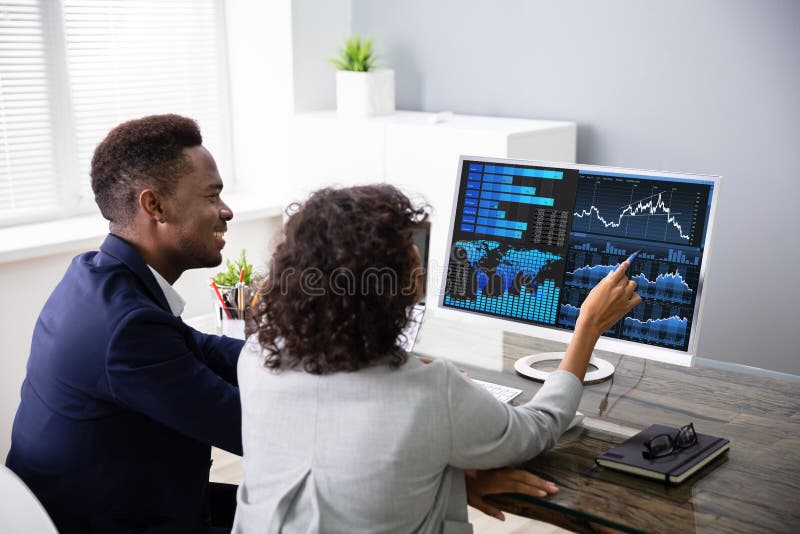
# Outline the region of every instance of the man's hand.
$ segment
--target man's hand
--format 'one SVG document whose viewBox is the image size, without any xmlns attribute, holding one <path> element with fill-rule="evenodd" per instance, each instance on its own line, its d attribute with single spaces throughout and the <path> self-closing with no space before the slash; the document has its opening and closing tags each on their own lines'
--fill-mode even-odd
<svg viewBox="0 0 800 534">
<path fill-rule="evenodd" d="M 497 469 L 491 470 L 465 471 L 467 499 L 469 505 L 504 522 L 505 517 L 500 509 L 484 500 L 484 496 L 502 493 L 517 493 L 540 497 L 555 493 L 559 490 L 553 483 L 544 480 L 524 470 L 510 469 Z"/>
</svg>

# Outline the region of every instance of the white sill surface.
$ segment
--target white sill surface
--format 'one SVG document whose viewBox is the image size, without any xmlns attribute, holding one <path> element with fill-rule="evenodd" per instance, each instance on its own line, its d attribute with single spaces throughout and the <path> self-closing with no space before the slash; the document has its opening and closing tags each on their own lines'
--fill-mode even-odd
<svg viewBox="0 0 800 534">
<path fill-rule="evenodd" d="M 97 246 L 98 240 L 103 238 L 108 232 L 108 222 L 97 214 L 67 218 L 39 223 L 4 228 L 0 228 L 0 264 L 47 256 Z M 284 206 L 269 205 L 260 200 L 261 195 L 238 193 L 225 195 L 225 201 L 233 209 L 236 221 L 247 221 L 262 218 L 280 217 L 284 211 Z"/>
<path fill-rule="evenodd" d="M 407 126 L 416 127 L 429 126 L 441 129 L 484 132 L 490 131 L 512 136 L 517 135 L 530 135 L 538 132 L 547 133 L 555 129 L 576 129 L 576 123 L 567 121 L 560 121 L 454 114 L 450 112 L 441 113 L 398 110 L 390 115 L 360 118 L 339 118 L 336 110 L 321 110 L 323 111 L 299 112 L 294 114 L 294 119 L 301 121 L 325 121 L 356 125 L 370 124 L 375 125 Z"/>
</svg>

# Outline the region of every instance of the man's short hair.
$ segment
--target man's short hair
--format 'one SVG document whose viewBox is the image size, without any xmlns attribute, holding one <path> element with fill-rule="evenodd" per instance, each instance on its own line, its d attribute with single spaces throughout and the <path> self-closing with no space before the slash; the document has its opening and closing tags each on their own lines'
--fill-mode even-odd
<svg viewBox="0 0 800 534">
<path fill-rule="evenodd" d="M 91 182 L 96 202 L 104 218 L 119 226 L 128 226 L 136 213 L 139 193 L 144 189 L 148 188 L 168 197 L 174 193 L 179 177 L 192 171 L 192 165 L 182 149 L 202 145 L 202 137 L 197 123 L 192 119 L 173 114 L 149 116 L 123 123 L 114 128 L 96 148 L 91 163 Z"/>
</svg>

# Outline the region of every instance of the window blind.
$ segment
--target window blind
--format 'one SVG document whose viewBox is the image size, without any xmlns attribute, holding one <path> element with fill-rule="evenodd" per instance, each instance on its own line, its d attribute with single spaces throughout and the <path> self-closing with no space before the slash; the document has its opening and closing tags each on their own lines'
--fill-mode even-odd
<svg viewBox="0 0 800 534">
<path fill-rule="evenodd" d="M 7 213 L 0 217 L 0 225 L 33 217 L 50 218 L 95 210 L 89 174 L 92 152 L 111 128 L 124 121 L 152 114 L 175 113 L 194 118 L 199 123 L 206 146 L 214 156 L 227 185 L 230 181 L 226 171 L 230 152 L 228 143 L 227 82 L 222 4 L 220 0 L 21 0 L 0 3 L 0 158 L 0 207 Z M 48 25 L 55 25 L 57 32 L 44 33 Z"/>
<path fill-rule="evenodd" d="M 55 211 L 58 206 L 59 193 L 54 164 L 54 141 L 51 128 L 52 119 L 50 106 L 46 46 L 44 40 L 44 19 L 38 0 L 0 2 L 0 223 L 22 218 L 28 219 Z"/>
<path fill-rule="evenodd" d="M 152 114 L 175 113 L 197 119 L 204 136 L 204 144 L 217 159 L 224 158 L 222 131 L 223 84 L 224 72 L 220 63 L 221 44 L 217 30 L 218 21 L 217 4 L 214 0 L 149 0 L 143 1 L 121 0 L 64 0 L 64 21 L 68 72 L 80 178 L 79 193 L 83 203 L 93 200 L 89 176 L 90 162 L 94 149 L 111 128 L 123 121 Z"/>
</svg>

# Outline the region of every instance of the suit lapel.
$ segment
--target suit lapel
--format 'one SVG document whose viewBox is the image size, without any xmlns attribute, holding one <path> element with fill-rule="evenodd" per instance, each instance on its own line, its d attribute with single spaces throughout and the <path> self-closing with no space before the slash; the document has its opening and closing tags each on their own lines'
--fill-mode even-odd
<svg viewBox="0 0 800 534">
<path fill-rule="evenodd" d="M 113 234 L 109 234 L 104 241 L 100 248 L 102 252 L 111 256 L 127 266 L 141 281 L 152 297 L 165 311 L 172 312 L 162 291 L 149 268 L 137 251 L 123 239 Z"/>
</svg>

